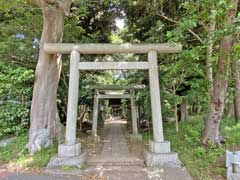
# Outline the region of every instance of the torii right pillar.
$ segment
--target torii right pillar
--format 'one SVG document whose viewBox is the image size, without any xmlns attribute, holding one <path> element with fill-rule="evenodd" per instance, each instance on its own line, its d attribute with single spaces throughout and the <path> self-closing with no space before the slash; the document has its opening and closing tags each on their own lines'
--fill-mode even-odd
<svg viewBox="0 0 240 180">
<path fill-rule="evenodd" d="M 170 146 L 170 142 L 168 141 L 164 141 L 163 128 L 161 109 L 160 93 L 159 82 L 158 68 L 157 53 L 156 51 L 149 51 L 148 53 L 149 71 L 150 90 L 151 96 L 151 106 L 152 114 L 153 134 L 153 138 L 154 139 L 149 142 L 149 149 L 145 150 L 144 154 L 145 162 L 147 166 L 176 166 L 180 165 L 180 161 L 179 161 L 177 153 L 171 152 Z"/>
</svg>

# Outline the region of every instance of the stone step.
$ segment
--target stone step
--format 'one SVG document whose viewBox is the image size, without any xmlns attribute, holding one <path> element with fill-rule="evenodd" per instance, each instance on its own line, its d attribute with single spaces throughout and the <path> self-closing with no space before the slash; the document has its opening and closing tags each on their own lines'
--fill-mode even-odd
<svg viewBox="0 0 240 180">
<path fill-rule="evenodd" d="M 120 157 L 88 157 L 87 162 L 88 165 L 91 166 L 137 166 L 144 167 L 144 161 L 142 159 L 130 157 L 126 158 L 127 157 L 118 158 Z"/>
</svg>

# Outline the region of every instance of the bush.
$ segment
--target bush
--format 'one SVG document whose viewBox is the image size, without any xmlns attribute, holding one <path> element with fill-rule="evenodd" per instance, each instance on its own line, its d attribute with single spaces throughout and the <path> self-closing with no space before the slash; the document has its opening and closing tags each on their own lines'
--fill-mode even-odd
<svg viewBox="0 0 240 180">
<path fill-rule="evenodd" d="M 19 135 L 24 132 L 28 129 L 29 121 L 29 109 L 23 106 L 14 104 L 7 104 L 5 105 L 1 105 L 0 108 L 0 138 L 7 135 L 11 135 L 13 134 L 18 136 Z"/>
<path fill-rule="evenodd" d="M 18 135 L 25 131 L 28 127 L 29 121 L 29 109 L 26 104 L 30 104 L 32 93 L 32 86 L 34 78 L 34 71 L 23 67 L 20 67 L 0 62 L 0 120 L 0 139 L 4 136 L 13 135 Z"/>
</svg>

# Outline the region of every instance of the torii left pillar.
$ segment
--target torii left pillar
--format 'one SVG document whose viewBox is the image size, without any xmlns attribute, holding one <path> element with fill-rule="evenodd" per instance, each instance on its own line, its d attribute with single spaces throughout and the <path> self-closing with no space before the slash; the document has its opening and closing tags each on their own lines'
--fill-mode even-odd
<svg viewBox="0 0 240 180">
<path fill-rule="evenodd" d="M 80 60 L 80 55 L 78 51 L 74 49 L 71 53 L 70 62 L 70 69 L 69 86 L 67 115 L 66 130 L 65 139 L 65 143 L 58 146 L 58 155 L 53 157 L 50 161 L 48 165 L 48 167 L 64 166 L 76 166 L 81 167 L 83 163 L 85 163 L 87 157 L 87 153 L 81 153 L 81 144 L 76 141 L 76 132 L 77 116 L 78 102 L 79 80 L 79 70 L 78 68 Z"/>
</svg>

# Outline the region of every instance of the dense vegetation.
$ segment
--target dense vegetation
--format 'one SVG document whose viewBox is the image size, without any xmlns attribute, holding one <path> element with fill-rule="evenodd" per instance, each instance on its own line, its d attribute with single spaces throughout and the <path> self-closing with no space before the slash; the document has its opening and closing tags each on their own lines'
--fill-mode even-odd
<svg viewBox="0 0 240 180">
<path fill-rule="evenodd" d="M 163 0 L 155 1 L 133 0 L 103 0 L 99 1 L 75 0 L 71 5 L 69 16 L 65 18 L 63 42 L 96 43 L 138 43 L 181 42 L 184 50 L 179 54 L 159 56 L 159 72 L 163 117 L 166 122 L 166 138 L 172 142 L 174 150 L 178 152 L 182 161 L 193 175 L 201 179 L 209 178 L 215 174 L 224 174 L 223 164 L 219 168 L 216 162 L 219 157 L 223 156 L 225 148 L 239 148 L 240 92 L 240 81 L 239 64 L 240 54 L 239 33 L 240 17 L 238 0 L 202 0 L 198 1 L 192 0 Z M 34 75 L 37 63 L 41 60 L 38 56 L 43 22 L 41 14 L 43 7 L 37 5 L 27 4 L 35 1 L 13 0 L 6 1 L 0 0 L 0 139 L 8 136 L 21 135 L 17 140 L 19 153 L 27 142 L 26 133 L 30 127 L 30 108 L 33 97 Z M 79 112 L 80 116 L 92 109 L 92 98 L 93 92 L 90 85 L 97 83 L 106 84 L 144 84 L 148 86 L 148 73 L 141 71 L 126 71 L 102 72 L 88 72 L 80 73 L 80 91 L 79 104 L 86 106 L 88 108 Z M 69 56 L 62 56 L 62 67 L 59 84 L 57 91 L 57 105 L 60 119 L 63 124 L 66 120 L 67 93 L 69 70 Z M 82 61 L 118 61 L 122 60 L 131 61 L 146 60 L 146 55 L 124 55 L 119 54 L 112 56 L 81 56 Z M 137 100 L 144 110 L 143 119 L 151 119 L 149 91 L 147 90 L 137 92 Z M 8 157 L 7 152 L 11 147 L 0 152 L 0 160 L 10 160 L 14 155 L 10 153 Z M 125 27 L 120 30 L 116 24 L 116 20 L 124 21 Z M 31 113 L 42 109 L 33 108 Z M 213 171 L 209 172 L 209 166 L 213 167 Z M 18 157 L 26 156 L 25 152 Z M 55 150 L 50 149 L 49 155 Z M 203 177 L 204 172 L 208 175 Z"/>
</svg>

